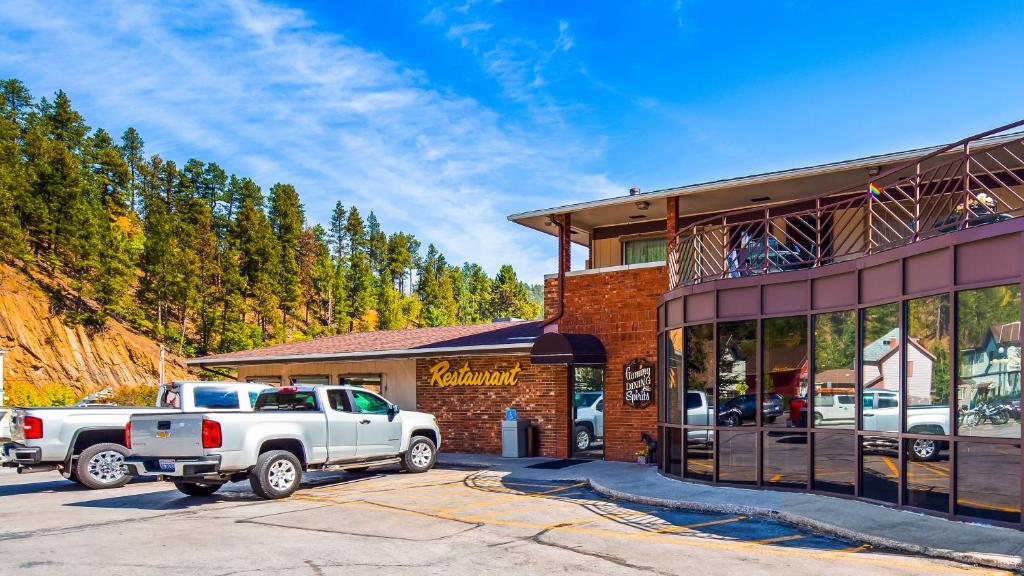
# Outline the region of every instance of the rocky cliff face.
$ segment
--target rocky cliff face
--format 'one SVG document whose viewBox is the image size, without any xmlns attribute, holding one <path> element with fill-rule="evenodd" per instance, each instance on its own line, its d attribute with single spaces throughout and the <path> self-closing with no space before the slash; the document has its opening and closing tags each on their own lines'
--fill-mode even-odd
<svg viewBox="0 0 1024 576">
<path fill-rule="evenodd" d="M 83 394 L 111 386 L 157 385 L 159 378 L 159 345 L 154 341 L 111 319 L 101 326 L 67 326 L 59 314 L 52 312 L 51 300 L 44 287 L 49 287 L 47 279 L 27 275 L 19 270 L 0 264 L 0 348 L 9 349 L 5 363 L 5 379 L 8 386 L 18 383 L 30 383 L 37 386 L 54 383 L 66 384 Z M 164 359 L 167 379 L 188 378 L 189 373 L 181 357 L 168 353 Z"/>
</svg>

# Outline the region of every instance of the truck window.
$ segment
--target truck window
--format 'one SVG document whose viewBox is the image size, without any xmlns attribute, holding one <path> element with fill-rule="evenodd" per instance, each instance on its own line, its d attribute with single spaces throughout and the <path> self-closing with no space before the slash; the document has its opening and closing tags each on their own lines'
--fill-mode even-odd
<svg viewBox="0 0 1024 576">
<path fill-rule="evenodd" d="M 230 387 L 196 387 L 193 391 L 193 397 L 195 408 L 220 409 L 235 409 L 240 408 L 237 390 Z"/>
<path fill-rule="evenodd" d="M 686 408 L 687 410 L 701 407 L 702 403 L 701 396 L 701 392 L 687 392 L 686 397 Z"/>
<path fill-rule="evenodd" d="M 327 396 L 330 407 L 334 410 L 344 412 L 353 412 L 347 392 L 344 390 L 331 390 L 327 392 Z"/>
<path fill-rule="evenodd" d="M 275 410 L 284 411 L 317 411 L 318 409 L 314 392 L 305 391 L 289 392 L 272 391 L 261 393 L 257 399 L 254 410 L 259 411 Z"/>
<path fill-rule="evenodd" d="M 180 409 L 180 389 L 176 386 L 168 386 L 163 389 L 158 402 L 158 406 L 164 408 L 169 408 Z"/>
<path fill-rule="evenodd" d="M 358 390 L 353 390 L 352 394 L 356 408 L 362 413 L 379 414 L 387 414 L 389 405 L 384 399 L 369 392 Z"/>
<path fill-rule="evenodd" d="M 259 391 L 250 391 L 248 394 L 249 401 L 250 407 L 254 407 L 256 403 L 256 401 L 259 395 Z"/>
</svg>

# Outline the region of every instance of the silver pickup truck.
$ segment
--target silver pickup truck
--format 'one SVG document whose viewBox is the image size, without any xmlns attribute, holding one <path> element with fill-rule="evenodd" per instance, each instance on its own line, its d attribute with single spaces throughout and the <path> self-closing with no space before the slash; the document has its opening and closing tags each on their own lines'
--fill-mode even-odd
<svg viewBox="0 0 1024 576">
<path fill-rule="evenodd" d="M 11 411 L 11 442 L 4 444 L 0 450 L 2 465 L 25 473 L 57 470 L 65 477 L 91 489 L 123 487 L 130 479 L 122 463 L 129 450 L 124 446 L 124 428 L 132 414 L 149 413 L 169 414 L 173 411 L 250 411 L 260 390 L 265 389 L 267 385 L 229 382 L 173 382 L 160 387 L 155 407 L 92 406 L 84 407 L 16 408 Z"/>
<path fill-rule="evenodd" d="M 398 406 L 363 388 L 347 386 L 299 386 L 268 389 L 260 392 L 253 413 L 138 414 L 131 417 L 126 432 L 132 454 L 125 461 L 130 474 L 137 476 L 156 476 L 172 482 L 183 493 L 192 496 L 211 495 L 226 483 L 248 479 L 255 494 L 264 499 L 286 498 L 299 488 L 303 470 L 338 470 L 361 471 L 371 466 L 398 463 L 407 472 L 425 472 L 434 465 L 440 442 L 440 433 L 433 415 L 399 410 Z"/>
</svg>

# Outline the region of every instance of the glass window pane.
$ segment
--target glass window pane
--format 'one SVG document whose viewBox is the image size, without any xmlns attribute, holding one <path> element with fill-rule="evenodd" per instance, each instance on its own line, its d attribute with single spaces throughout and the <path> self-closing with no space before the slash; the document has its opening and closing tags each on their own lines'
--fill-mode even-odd
<svg viewBox="0 0 1024 576">
<path fill-rule="evenodd" d="M 715 366 L 713 324 L 686 327 L 685 347 L 686 353 L 686 423 L 692 425 L 713 425 Z"/>
<path fill-rule="evenodd" d="M 898 432 L 899 428 L 899 400 L 900 362 L 899 303 L 893 303 L 864 309 L 862 328 L 863 332 L 862 347 L 862 406 L 862 430 Z"/>
<path fill-rule="evenodd" d="M 894 503 L 898 501 L 899 470 L 898 451 L 899 445 L 896 437 L 878 436 L 863 436 L 861 440 L 862 471 L 860 482 L 863 497 Z"/>
<path fill-rule="evenodd" d="M 228 387 L 198 387 L 193 390 L 194 402 L 195 408 L 221 409 L 239 409 L 239 402 L 238 393 L 236 389 Z"/>
<path fill-rule="evenodd" d="M 843 428 L 853 429 L 856 414 L 855 397 L 856 313 L 853 310 L 815 315 L 813 320 L 814 326 L 814 411 L 813 426 L 818 427 Z M 802 417 L 806 418 L 806 410 Z"/>
<path fill-rule="evenodd" d="M 1020 446 L 959 442 L 957 446 L 957 488 L 955 508 L 957 514 L 967 516 L 1015 523 L 1021 521 L 1020 500 Z"/>
<path fill-rule="evenodd" d="M 687 438 L 687 450 L 686 477 L 700 480 L 713 481 L 714 459 L 714 434 L 713 430 L 686 430 Z"/>
<path fill-rule="evenodd" d="M 907 408 L 905 424 L 905 431 L 913 433 L 946 435 L 950 434 L 948 401 L 951 385 L 949 317 L 950 312 L 949 295 L 942 295 L 907 301 L 906 310 L 905 394 Z"/>
<path fill-rule="evenodd" d="M 718 372 L 717 417 L 719 424 L 729 426 L 754 425 L 756 421 L 756 356 L 757 352 L 756 329 L 756 321 L 723 322 L 718 324 Z"/>
<path fill-rule="evenodd" d="M 762 425 L 776 427 L 806 426 L 807 358 L 807 316 L 766 319 L 763 324 L 764 351 L 762 363 L 764 367 L 762 380 L 763 396 L 761 404 L 762 416 Z M 799 418 L 803 408 L 804 418 Z"/>
<path fill-rule="evenodd" d="M 666 390 L 665 397 L 665 422 L 677 424 L 682 422 L 681 395 L 682 367 L 682 329 L 677 328 L 669 331 L 666 335 L 665 342 L 666 380 L 665 386 Z"/>
<path fill-rule="evenodd" d="M 823 433 L 814 435 L 814 472 L 813 489 L 824 491 L 853 495 L 855 487 L 855 479 L 857 471 L 855 435 L 846 433 Z"/>
<path fill-rule="evenodd" d="M 947 450 L 940 450 L 941 441 L 928 439 L 906 439 L 906 482 L 905 505 L 948 513 L 950 486 L 950 467 Z"/>
<path fill-rule="evenodd" d="M 327 385 L 331 382 L 329 376 L 318 375 L 308 376 L 292 376 L 291 381 L 293 385 Z"/>
<path fill-rule="evenodd" d="M 651 262 L 666 261 L 667 245 L 663 237 L 654 238 L 624 241 L 622 245 L 623 247 L 623 264 L 638 264 Z"/>
<path fill-rule="evenodd" d="M 682 430 L 674 428 L 665 428 L 665 435 L 668 441 L 667 450 L 667 460 L 665 470 L 667 474 L 678 476 L 681 475 L 682 461 Z"/>
<path fill-rule="evenodd" d="M 757 432 L 721 431 L 719 435 L 719 482 L 750 484 L 756 483 L 756 446 Z"/>
<path fill-rule="evenodd" d="M 361 413 L 380 414 L 387 414 L 389 410 L 389 405 L 384 399 L 369 392 L 365 392 L 360 390 L 353 390 L 352 395 L 356 409 Z"/>
<path fill-rule="evenodd" d="M 806 489 L 808 473 L 808 438 L 806 432 L 790 432 L 775 431 L 763 433 L 763 480 L 765 484 L 777 486 Z"/>
<path fill-rule="evenodd" d="M 1020 314 L 1021 298 L 1018 284 L 957 292 L 957 307 L 959 382 L 957 393 L 958 411 L 958 434 L 968 436 L 986 436 L 1020 438 Z"/>
</svg>

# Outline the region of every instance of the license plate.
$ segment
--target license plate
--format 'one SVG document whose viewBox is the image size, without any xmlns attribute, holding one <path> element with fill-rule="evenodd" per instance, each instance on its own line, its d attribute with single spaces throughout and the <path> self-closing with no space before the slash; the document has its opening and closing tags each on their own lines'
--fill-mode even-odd
<svg viewBox="0 0 1024 576">
<path fill-rule="evenodd" d="M 175 460 L 166 460 L 160 459 L 158 463 L 160 471 L 165 472 L 174 472 L 175 468 Z"/>
</svg>

